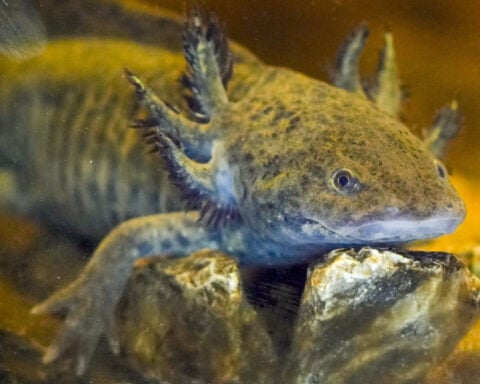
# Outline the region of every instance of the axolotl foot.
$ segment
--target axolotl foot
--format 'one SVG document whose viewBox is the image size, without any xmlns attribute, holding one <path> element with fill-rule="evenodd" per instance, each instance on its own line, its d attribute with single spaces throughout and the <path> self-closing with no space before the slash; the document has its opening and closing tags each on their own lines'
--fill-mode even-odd
<svg viewBox="0 0 480 384">
<path fill-rule="evenodd" d="M 101 286 L 96 284 L 92 284 L 79 279 L 57 292 L 48 299 L 34 307 L 30 313 L 35 314 L 48 314 L 60 312 L 67 312 L 64 323 L 53 343 L 47 349 L 43 357 L 43 363 L 50 364 L 57 360 L 62 356 L 70 356 L 72 360 L 71 364 L 76 375 L 80 375 L 85 372 L 100 337 L 105 331 L 113 329 L 113 316 L 115 307 L 111 300 L 107 300 Z"/>
</svg>

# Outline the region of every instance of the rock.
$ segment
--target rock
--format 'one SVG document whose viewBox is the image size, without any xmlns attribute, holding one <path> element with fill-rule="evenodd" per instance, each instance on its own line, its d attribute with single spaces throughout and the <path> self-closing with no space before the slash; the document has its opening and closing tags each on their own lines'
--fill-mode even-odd
<svg viewBox="0 0 480 384">
<path fill-rule="evenodd" d="M 313 266 L 310 270 L 298 315 L 286 382 L 295 383 L 363 383 L 376 382 L 380 376 L 383 383 L 419 383 L 431 368 L 448 356 L 478 318 L 478 280 L 451 254 L 381 250 L 365 248 L 357 252 L 337 250 L 329 254 L 326 261 Z"/>
<path fill-rule="evenodd" d="M 336 250 L 325 256 L 322 261 L 310 267 L 306 276 L 304 269 L 296 267 L 283 270 L 239 271 L 235 260 L 218 252 L 203 251 L 186 258 L 153 261 L 137 266 L 118 311 L 118 325 L 123 355 L 145 376 L 162 383 L 361 383 L 378 381 L 378 377 L 390 384 L 420 382 L 430 369 L 446 358 L 479 316 L 479 281 L 452 255 L 443 253 L 399 251 L 364 248 L 358 251 Z M 304 292 L 299 286 L 305 282 Z"/>
<path fill-rule="evenodd" d="M 234 259 L 213 251 L 202 251 L 185 258 L 151 261 L 136 269 L 118 309 L 118 333 L 124 356 L 148 378 L 160 380 L 162 384 L 195 383 L 267 383 L 272 374 L 271 370 L 275 359 L 270 339 L 258 320 L 257 314 L 247 301 L 243 292 L 239 270 Z"/>
</svg>

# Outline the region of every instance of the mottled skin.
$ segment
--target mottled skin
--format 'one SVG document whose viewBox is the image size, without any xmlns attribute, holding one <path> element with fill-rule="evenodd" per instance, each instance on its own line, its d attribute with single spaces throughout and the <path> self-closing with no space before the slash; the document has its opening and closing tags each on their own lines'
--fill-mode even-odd
<svg viewBox="0 0 480 384">
<path fill-rule="evenodd" d="M 252 98 L 255 109 L 247 102 L 240 102 L 219 119 L 219 125 L 227 127 L 243 126 L 242 130 L 233 128 L 231 135 L 224 135 L 225 153 L 235 170 L 236 194 L 243 219 L 263 237 L 277 240 L 285 251 L 291 245 L 297 250 L 309 244 L 318 249 L 320 243 L 334 246 L 374 241 L 371 234 L 353 233 L 347 236 L 351 228 L 356 228 L 366 223 L 405 220 L 416 222 L 408 230 L 397 229 L 378 241 L 387 243 L 412 240 L 419 236 L 433 237 L 440 234 L 446 228 L 419 229 L 421 221 L 437 216 L 454 217 L 463 215 L 463 204 L 450 184 L 438 175 L 437 163 L 405 126 L 355 95 L 319 82 L 313 84 L 310 78 L 285 70 L 275 69 L 264 84 L 256 89 Z M 351 193 L 340 193 L 332 185 L 332 174 L 341 168 L 352 169 L 359 181 L 359 190 Z M 305 234 L 300 223 L 295 226 L 295 219 L 312 219 L 328 230 L 312 225 L 313 235 Z M 262 218 L 251 216 L 250 212 L 262 212 Z M 247 126 L 242 121 L 246 116 L 250 122 Z"/>
<path fill-rule="evenodd" d="M 77 373 L 83 372 L 102 332 L 113 333 L 112 316 L 136 258 L 158 254 L 185 255 L 202 248 L 219 249 L 236 256 L 242 264 L 274 265 L 304 262 L 329 249 L 349 245 L 390 244 L 431 237 L 453 231 L 466 214 L 463 202 L 448 181 L 442 165 L 430 155 L 423 143 L 391 115 L 397 110 L 396 75 L 387 65 L 379 74 L 387 78 L 374 93 L 378 107 L 356 88 L 356 51 L 347 44 L 337 76 L 350 76 L 348 92 L 287 69 L 268 67 L 246 53 L 237 54 L 235 73 L 226 93 L 231 62 L 220 31 L 210 17 L 193 12 L 186 28 L 185 55 L 189 64 L 190 92 L 196 104 L 190 111 L 182 104 L 182 87 L 178 81 L 185 65 L 181 53 L 153 46 L 143 47 L 127 41 L 71 39 L 50 44 L 42 55 L 18 65 L 1 58 L 0 99 L 0 160 L 16 182 L 21 198 L 11 198 L 9 203 L 59 227 L 96 239 L 120 222 L 100 244 L 82 274 L 74 282 L 34 309 L 34 314 L 68 309 L 67 319 L 55 343 L 48 349 L 44 360 L 49 363 L 68 351 L 75 353 Z M 147 116 L 135 125 L 143 126 L 160 157 L 147 155 L 137 132 L 127 128 L 137 102 Z M 127 71 L 126 76 L 136 89 L 137 101 L 121 73 L 125 66 L 137 72 L 145 81 Z M 179 212 L 181 194 L 200 212 Z M 180 115 L 170 104 L 183 106 Z M 353 65 L 355 70 L 342 71 L 342 66 Z M 169 175 L 179 192 L 167 181 Z M 156 97 L 155 93 L 168 101 L 168 105 Z"/>
</svg>

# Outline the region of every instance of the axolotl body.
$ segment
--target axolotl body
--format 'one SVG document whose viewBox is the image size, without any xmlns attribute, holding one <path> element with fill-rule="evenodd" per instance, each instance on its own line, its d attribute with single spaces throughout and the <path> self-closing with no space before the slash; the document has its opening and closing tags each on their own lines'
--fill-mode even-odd
<svg viewBox="0 0 480 384">
<path fill-rule="evenodd" d="M 124 41 L 104 39 L 73 39 L 51 43 L 42 55 L 18 64 L 2 59 L 0 133 L 1 165 L 12 173 L 16 183 L 17 209 L 31 212 L 48 222 L 94 239 L 119 224 L 103 239 L 81 275 L 75 281 L 33 309 L 35 314 L 68 310 L 65 324 L 43 360 L 51 362 L 67 351 L 76 351 L 78 373 L 84 370 L 100 335 L 110 329 L 114 311 L 136 259 L 152 255 L 181 256 L 202 248 L 220 249 L 238 258 L 240 264 L 281 265 L 307 262 L 325 251 L 338 247 L 366 245 L 388 245 L 435 237 L 452 231 L 464 220 L 465 205 L 448 179 L 445 168 L 397 118 L 400 93 L 391 37 L 387 35 L 383 64 L 378 75 L 377 87 L 367 96 L 361 88 L 356 67 L 366 36 L 366 27 L 359 28 L 346 43 L 340 56 L 334 82 L 336 87 L 284 68 L 269 67 L 237 47 L 233 55 L 216 18 L 195 8 L 190 14 L 184 28 L 183 41 L 187 69 L 182 76 L 182 53 L 159 47 L 143 47 Z M 156 155 L 147 155 L 139 133 L 127 127 L 131 123 L 141 132 Z M 134 93 L 120 73 L 125 65 L 129 68 L 123 76 L 133 84 Z M 189 212 L 181 212 L 181 201 L 188 203 Z"/>
</svg>

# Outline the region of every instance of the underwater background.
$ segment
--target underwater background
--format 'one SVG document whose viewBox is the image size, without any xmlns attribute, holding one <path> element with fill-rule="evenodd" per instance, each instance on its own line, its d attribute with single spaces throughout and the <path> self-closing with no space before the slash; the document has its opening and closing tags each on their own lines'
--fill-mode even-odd
<svg viewBox="0 0 480 384">
<path fill-rule="evenodd" d="M 380 1 L 356 0 L 319 0 L 315 1 L 275 0 L 203 0 L 202 4 L 214 11 L 225 26 L 229 37 L 250 50 L 268 64 L 289 67 L 313 77 L 328 81 L 332 72 L 338 48 L 348 33 L 362 22 L 366 22 L 370 30 L 370 38 L 362 56 L 361 67 L 365 78 L 374 74 L 379 51 L 383 43 L 383 32 L 388 29 L 393 32 L 400 75 L 405 89 L 406 98 L 402 114 L 404 123 L 420 136 L 423 129 L 429 127 L 438 109 L 456 99 L 464 119 L 464 123 L 457 137 L 451 143 L 445 161 L 452 180 L 467 204 L 467 218 L 455 233 L 427 243 L 411 245 L 416 249 L 451 252 L 461 256 L 480 275 L 480 8 L 477 1 L 471 0 L 458 2 L 426 0 Z M 31 318 L 27 313 L 32 302 L 3 281 L 0 285 L 0 328 L 30 334 L 30 338 L 44 345 L 48 343 L 59 322 L 53 318 L 40 320 Z M 447 368 L 441 368 L 429 379 L 429 383 L 475 383 L 480 374 L 480 324 L 478 324 L 458 347 Z M 43 233 L 37 226 L 23 219 L 0 214 L 0 243 L 3 250 L 15 248 L 17 252 L 41 245 Z M 143 8 L 162 7 L 181 13 L 185 10 L 185 0 L 125 0 L 133 6 Z M 81 266 L 80 261 L 77 266 L 72 266 L 70 272 L 73 277 Z M 68 245 L 61 243 L 59 253 L 69 251 Z M 59 29 L 70 28 L 60 24 Z"/>
</svg>

